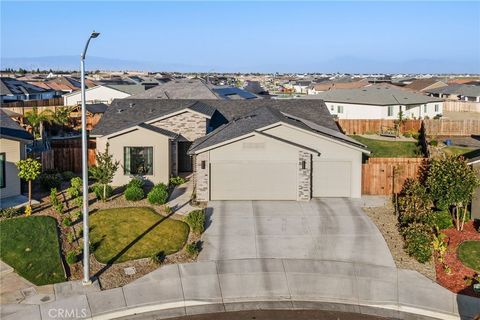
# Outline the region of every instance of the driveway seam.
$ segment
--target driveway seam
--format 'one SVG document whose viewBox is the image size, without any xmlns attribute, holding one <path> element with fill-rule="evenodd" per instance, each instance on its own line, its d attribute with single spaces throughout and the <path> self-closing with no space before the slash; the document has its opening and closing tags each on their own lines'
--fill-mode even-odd
<svg viewBox="0 0 480 320">
<path fill-rule="evenodd" d="M 182 278 L 180 270 L 180 265 L 178 264 L 176 264 L 177 268 L 176 268 L 178 273 L 180 285 L 180 288 L 182 292 L 183 303 L 183 307 L 185 315 L 187 314 L 186 306 L 185 301 L 186 301 L 185 296 L 185 294 L 183 286 Z"/>
<path fill-rule="evenodd" d="M 253 202 L 254 201 L 250 201 L 250 203 L 252 207 L 252 216 L 254 232 L 254 237 L 255 253 L 255 257 L 258 258 L 259 258 L 258 248 L 257 243 L 257 222 L 255 216 L 255 208 Z"/>
</svg>

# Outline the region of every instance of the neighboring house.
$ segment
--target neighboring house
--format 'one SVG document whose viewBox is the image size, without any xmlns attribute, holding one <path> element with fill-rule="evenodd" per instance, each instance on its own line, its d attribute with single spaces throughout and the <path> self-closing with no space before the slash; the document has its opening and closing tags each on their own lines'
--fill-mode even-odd
<svg viewBox="0 0 480 320">
<path fill-rule="evenodd" d="M 468 164 L 473 166 L 477 171 L 478 176 L 480 177 L 480 148 L 479 150 L 475 150 L 466 154 L 465 155 Z M 479 219 L 480 221 L 480 188 L 477 188 L 477 189 L 474 194 L 472 201 L 471 208 L 471 218 L 474 219 Z"/>
<path fill-rule="evenodd" d="M 455 84 L 444 87 L 435 89 L 427 90 L 426 91 L 430 96 L 444 98 L 444 99 L 453 100 L 467 101 L 474 102 L 480 102 L 480 86 L 478 85 Z"/>
<path fill-rule="evenodd" d="M 316 94 L 320 92 L 323 92 L 335 89 L 349 89 L 362 88 L 370 85 L 370 84 L 367 80 L 363 79 L 355 81 L 347 81 L 343 82 L 335 81 L 327 81 L 319 83 L 314 84 L 308 91 L 308 94 Z"/>
<path fill-rule="evenodd" d="M 433 78 L 428 78 L 424 79 L 417 79 L 413 81 L 409 84 L 404 87 L 405 88 L 410 90 L 423 92 L 432 89 L 433 89 L 445 87 L 448 85 L 444 82 Z"/>
<path fill-rule="evenodd" d="M 3 102 L 16 101 L 35 100 L 50 99 L 55 97 L 55 92 L 56 91 L 42 88 L 24 81 L 22 81 L 12 78 L 4 77 L 0 77 L 0 101 Z"/>
<path fill-rule="evenodd" d="M 30 84 L 38 86 L 48 90 L 54 90 L 58 96 L 76 91 L 81 90 L 81 84 L 80 80 L 72 77 L 60 76 L 61 77 L 51 78 L 46 81 L 42 82 L 29 82 Z M 91 88 L 97 85 L 92 81 L 86 78 L 85 83 L 86 88 Z"/>
<path fill-rule="evenodd" d="M 97 141 L 97 148 L 100 152 L 109 144 L 111 153 L 122 165 L 112 181 L 115 186 L 128 183 L 132 176 L 141 175 L 154 183 L 164 182 L 181 172 L 194 172 L 197 199 L 201 201 L 216 200 L 308 200 L 312 197 L 350 197 L 357 198 L 361 196 L 361 167 L 363 154 L 368 152 L 364 146 L 340 132 L 322 100 L 271 100 L 267 99 L 243 100 L 183 100 L 125 99 L 114 101 L 91 134 Z"/>
<path fill-rule="evenodd" d="M 141 93 L 146 91 L 145 86 L 141 85 L 101 85 L 90 88 L 85 90 L 87 103 L 104 103 L 109 104 L 115 99 L 121 99 L 129 97 L 133 95 Z M 65 106 L 75 106 L 81 104 L 81 91 L 77 91 L 63 96 Z"/>
<path fill-rule="evenodd" d="M 218 97 L 204 81 L 200 79 L 178 79 L 159 84 L 145 92 L 134 95 L 132 95 L 131 99 L 218 99 Z"/>
<path fill-rule="evenodd" d="M 427 117 L 432 118 L 443 113 L 443 100 L 417 93 L 395 87 L 391 85 L 372 85 L 364 88 L 354 89 L 337 89 L 319 93 L 315 95 L 310 95 L 302 97 L 302 99 L 320 99 L 324 100 L 331 114 L 341 119 L 397 119 L 401 110 L 405 118 L 423 118 Z"/>
<path fill-rule="evenodd" d="M 250 92 L 240 88 L 228 86 L 214 86 L 210 89 L 221 99 L 230 100 L 240 100 L 245 99 L 247 100 L 252 99 L 256 99 L 260 98 L 260 97 Z"/>
<path fill-rule="evenodd" d="M 26 144 L 32 141 L 33 137 L 16 122 L 9 117 L 4 111 L 0 109 L 0 199 L 17 196 L 21 194 L 21 183 L 16 165 L 18 161 L 25 158 L 26 154 L 25 148 Z"/>
</svg>

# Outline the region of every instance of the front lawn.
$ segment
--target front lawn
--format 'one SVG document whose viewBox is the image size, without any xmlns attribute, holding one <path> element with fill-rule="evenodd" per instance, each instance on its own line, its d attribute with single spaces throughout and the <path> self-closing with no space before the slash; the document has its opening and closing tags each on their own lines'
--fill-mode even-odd
<svg viewBox="0 0 480 320">
<path fill-rule="evenodd" d="M 389 157 L 393 158 L 398 157 L 423 157 L 420 146 L 418 146 L 416 142 L 404 141 L 391 141 L 377 140 L 371 139 L 356 135 L 351 137 L 368 147 L 368 149 L 372 152 L 370 157 Z"/>
<path fill-rule="evenodd" d="M 470 152 L 474 150 L 474 148 L 465 147 L 453 146 L 448 146 L 441 149 L 445 154 L 450 155 L 462 155 L 466 153 Z"/>
<path fill-rule="evenodd" d="M 458 256 L 462 263 L 466 266 L 476 271 L 480 271 L 480 241 L 464 241 L 459 245 L 458 250 Z"/>
<path fill-rule="evenodd" d="M 61 261 L 59 243 L 56 227 L 56 221 L 54 218 L 45 216 L 32 216 L 28 217 L 5 220 L 0 222 L 0 256 L 2 260 L 14 268 L 17 273 L 31 282 L 36 285 L 42 285 L 66 281 L 66 279 Z"/>
<path fill-rule="evenodd" d="M 166 255 L 174 253 L 182 249 L 186 242 L 189 232 L 189 228 L 187 224 L 181 221 L 162 216 L 150 208 L 142 207 L 127 207 L 101 210 L 90 216 L 90 235 L 95 257 L 100 263 L 117 263 L 142 258 L 150 257 L 155 254 L 162 252 Z"/>
</svg>

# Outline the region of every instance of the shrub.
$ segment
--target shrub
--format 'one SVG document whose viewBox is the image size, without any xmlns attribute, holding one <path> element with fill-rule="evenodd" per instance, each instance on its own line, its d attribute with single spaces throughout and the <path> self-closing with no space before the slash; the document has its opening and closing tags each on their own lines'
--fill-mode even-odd
<svg viewBox="0 0 480 320">
<path fill-rule="evenodd" d="M 412 137 L 412 136 L 411 132 L 405 132 L 403 135 L 403 136 L 408 138 Z"/>
<path fill-rule="evenodd" d="M 22 214 L 22 210 L 18 208 L 15 208 L 11 207 L 9 208 L 5 208 L 0 210 L 0 219 L 6 219 L 21 215 Z"/>
<path fill-rule="evenodd" d="M 75 235 L 74 232 L 69 232 L 68 234 L 67 232 L 66 239 L 68 243 L 73 243 L 75 239 Z"/>
<path fill-rule="evenodd" d="M 72 218 L 66 217 L 62 220 L 62 224 L 67 227 L 71 226 L 73 223 L 71 219 Z"/>
<path fill-rule="evenodd" d="M 164 204 L 167 202 L 168 198 L 168 188 L 165 184 L 161 183 L 154 186 L 147 196 L 149 203 L 154 204 Z"/>
<path fill-rule="evenodd" d="M 111 197 L 113 193 L 113 189 L 110 185 L 106 185 L 106 198 L 104 199 L 104 186 L 100 184 L 95 184 L 93 187 L 93 191 L 98 199 L 100 200 L 105 200 Z"/>
<path fill-rule="evenodd" d="M 436 147 L 437 145 L 438 147 L 438 141 L 436 140 L 431 140 L 430 142 L 429 140 L 429 145 L 432 146 Z"/>
<path fill-rule="evenodd" d="M 45 190 L 49 190 L 53 188 L 59 188 L 61 185 L 62 180 L 62 176 L 60 174 L 56 173 L 44 173 L 40 174 L 39 179 L 41 187 Z"/>
<path fill-rule="evenodd" d="M 438 211 L 434 212 L 432 216 L 432 225 L 436 227 L 439 230 L 441 230 L 449 228 L 453 226 L 453 221 L 452 216 L 448 209 L 440 211 Z"/>
<path fill-rule="evenodd" d="M 76 198 L 80 196 L 82 192 L 83 181 L 82 180 L 80 177 L 75 177 L 71 179 L 71 185 L 67 190 L 67 194 L 72 198 Z"/>
<path fill-rule="evenodd" d="M 400 226 L 401 228 L 405 227 L 414 222 L 423 223 L 428 223 L 432 218 L 432 204 L 426 188 L 418 180 L 408 179 L 405 182 L 398 199 L 399 218 Z"/>
<path fill-rule="evenodd" d="M 128 187 L 125 191 L 125 196 L 126 200 L 131 201 L 138 201 L 144 198 L 144 193 L 143 189 L 135 186 L 131 186 L 133 187 Z"/>
<path fill-rule="evenodd" d="M 72 171 L 65 171 L 61 173 L 62 177 L 63 180 L 65 181 L 69 181 L 76 176 L 75 175 Z"/>
<path fill-rule="evenodd" d="M 183 184 L 186 182 L 186 179 L 182 178 L 184 177 L 177 176 L 175 177 L 170 178 L 169 183 L 171 185 L 175 186 Z"/>
<path fill-rule="evenodd" d="M 55 188 L 51 188 L 50 195 L 50 201 L 52 206 L 55 210 L 57 213 L 62 214 L 64 210 L 64 206 L 62 202 L 62 201 L 57 198 L 57 189 Z"/>
<path fill-rule="evenodd" d="M 432 255 L 432 246 L 431 244 L 433 239 L 428 226 L 418 223 L 413 223 L 405 228 L 402 233 L 404 237 L 405 241 L 404 247 L 407 254 L 414 257 L 418 262 L 423 263 L 429 261 Z"/>
<path fill-rule="evenodd" d="M 411 137 L 417 140 L 419 139 L 420 135 L 420 133 L 416 132 L 412 132 L 411 135 Z"/>
<path fill-rule="evenodd" d="M 162 251 L 158 253 L 152 255 L 150 259 L 151 259 L 151 261 L 157 264 L 161 264 L 165 260 L 166 256 L 164 252 L 165 251 Z"/>
<path fill-rule="evenodd" d="M 66 260 L 69 265 L 75 264 L 78 260 L 78 257 L 76 252 L 74 251 L 69 251 L 66 256 Z"/>
<path fill-rule="evenodd" d="M 185 218 L 185 222 L 189 225 L 193 232 L 199 234 L 203 233 L 205 225 L 205 214 L 204 210 L 194 210 L 189 213 Z"/>
<path fill-rule="evenodd" d="M 135 177 L 131 179 L 127 186 L 127 188 L 133 187 L 137 187 L 138 188 L 143 189 L 143 188 L 145 184 L 144 180 L 140 179 L 142 178 Z"/>
<path fill-rule="evenodd" d="M 195 242 L 194 242 L 187 244 L 185 248 L 187 253 L 192 257 L 195 257 L 200 253 L 201 249 L 201 242 L 199 241 Z"/>
<path fill-rule="evenodd" d="M 82 212 L 80 211 L 76 211 L 71 214 L 72 218 L 72 221 L 76 221 L 82 216 Z"/>
</svg>

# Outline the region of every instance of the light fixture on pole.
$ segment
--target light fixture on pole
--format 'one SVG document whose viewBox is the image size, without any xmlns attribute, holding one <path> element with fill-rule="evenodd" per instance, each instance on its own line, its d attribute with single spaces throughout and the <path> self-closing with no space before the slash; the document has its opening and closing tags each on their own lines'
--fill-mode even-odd
<svg viewBox="0 0 480 320">
<path fill-rule="evenodd" d="M 80 62 L 81 68 L 81 99 L 82 121 L 81 131 L 82 133 L 82 176 L 83 184 L 82 188 L 83 194 L 83 237 L 84 241 L 83 256 L 84 275 L 82 283 L 85 285 L 91 284 L 89 268 L 89 223 L 88 200 L 88 147 L 86 123 L 86 105 L 85 82 L 85 67 L 84 65 L 86 53 L 91 39 L 98 37 L 100 33 L 93 31 L 87 41 L 83 53 L 82 53 Z"/>
</svg>

